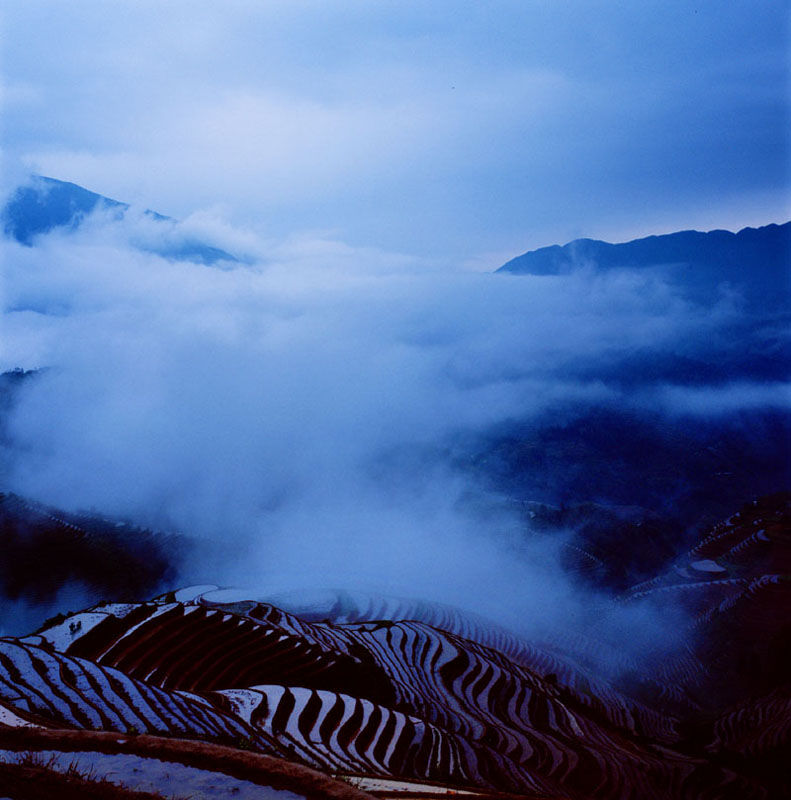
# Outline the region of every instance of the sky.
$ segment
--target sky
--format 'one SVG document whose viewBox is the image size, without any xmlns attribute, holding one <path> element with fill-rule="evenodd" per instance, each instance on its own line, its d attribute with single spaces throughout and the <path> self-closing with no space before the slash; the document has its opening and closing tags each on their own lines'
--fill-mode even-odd
<svg viewBox="0 0 791 800">
<path fill-rule="evenodd" d="M 791 4 L 782 0 L 600 2 L 596 0 L 550 0 L 425 2 L 352 0 L 227 0 L 217 2 L 140 0 L 32 0 L 2 3 L 2 137 L 5 183 L 28 170 L 77 183 L 100 193 L 181 218 L 204 212 L 268 237 L 314 236 L 474 269 L 492 269 L 525 250 L 586 236 L 614 241 L 686 228 L 729 228 L 783 221 L 789 217 L 789 56 Z"/>
</svg>

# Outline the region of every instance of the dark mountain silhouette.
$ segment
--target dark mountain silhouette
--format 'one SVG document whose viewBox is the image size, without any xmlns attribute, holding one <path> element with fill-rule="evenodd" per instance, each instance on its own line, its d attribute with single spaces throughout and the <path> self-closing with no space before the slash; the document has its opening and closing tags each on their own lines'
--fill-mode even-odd
<svg viewBox="0 0 791 800">
<path fill-rule="evenodd" d="M 73 183 L 61 181 L 42 176 L 34 176 L 28 184 L 17 188 L 0 213 L 5 234 L 24 245 L 32 246 L 37 237 L 57 229 L 74 230 L 80 226 L 87 216 L 96 211 L 104 210 L 120 220 L 131 208 L 128 204 L 97 194 Z M 239 262 L 237 258 L 225 251 L 193 239 L 179 239 L 166 244 L 143 248 L 175 260 L 184 260 L 211 265 L 221 261 Z M 177 222 L 172 218 L 146 209 L 145 214 L 154 221 L 173 226 Z"/>
<path fill-rule="evenodd" d="M 579 267 L 590 266 L 602 270 L 666 267 L 668 275 L 688 289 L 700 299 L 712 298 L 720 285 L 727 283 L 741 291 L 752 308 L 787 309 L 791 293 L 791 221 L 780 225 L 772 224 L 757 228 L 744 228 L 736 234 L 722 229 L 708 232 L 685 231 L 644 238 L 617 244 L 587 238 L 575 240 L 563 246 L 555 245 L 530 251 L 507 262 L 497 271 L 515 274 L 556 275 L 567 273 Z"/>
<path fill-rule="evenodd" d="M 76 584 L 81 588 L 80 596 L 94 597 L 133 598 L 153 591 L 176 578 L 175 565 L 190 547 L 183 537 L 144 529 L 122 521 L 105 518 L 95 512 L 69 512 L 53 508 L 13 494 L 0 492 L 0 545 L 3 555 L 0 565 L 0 599 L 32 603 L 49 604 L 67 585 Z M 5 630 L 15 627 L 15 619 L 5 619 L 0 607 L 0 616 Z"/>
<path fill-rule="evenodd" d="M 593 577 L 601 588 L 622 589 L 658 570 L 682 546 L 689 546 L 691 538 L 726 514 L 735 497 L 745 500 L 791 487 L 791 420 L 785 411 L 766 410 L 706 420 L 671 419 L 610 408 L 578 409 L 578 417 L 557 419 L 551 414 L 529 422 L 504 425 L 464 448 L 458 464 L 526 520 L 526 528 L 574 531 L 572 543 L 606 563 L 606 569 Z"/>
<path fill-rule="evenodd" d="M 607 565 L 589 576 L 601 585 L 620 590 L 659 569 L 672 551 L 723 515 L 734 498 L 745 500 L 791 487 L 791 421 L 786 409 L 768 407 L 699 416 L 667 415 L 649 408 L 635 409 L 616 403 L 551 409 L 542 419 L 511 420 L 488 432 L 459 459 L 489 487 L 527 515 L 531 526 L 574 530 L 573 543 Z M 791 222 L 739 231 L 685 231 L 615 244 L 589 239 L 533 250 L 509 261 L 498 272 L 519 275 L 558 276 L 583 268 L 600 274 L 618 270 L 642 271 L 666 280 L 688 298 L 707 306 L 715 302 L 725 285 L 740 293 L 746 311 L 721 328 L 717 337 L 677 342 L 671 350 L 650 346 L 568 366 L 562 375 L 584 381 L 599 381 L 625 397 L 654 393 L 657 387 L 674 386 L 698 391 L 733 385 L 759 385 L 790 380 L 791 354 L 787 332 L 791 278 Z"/>
</svg>

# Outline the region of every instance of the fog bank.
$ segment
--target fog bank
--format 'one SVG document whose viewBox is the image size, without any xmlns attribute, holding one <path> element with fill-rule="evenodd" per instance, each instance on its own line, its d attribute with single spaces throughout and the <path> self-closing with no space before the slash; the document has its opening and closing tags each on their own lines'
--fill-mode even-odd
<svg viewBox="0 0 791 800">
<path fill-rule="evenodd" d="M 223 543 L 228 559 L 215 565 L 214 582 L 247 585 L 262 593 L 321 587 L 355 588 L 459 604 L 524 629 L 540 630 L 573 620 L 581 627 L 590 623 L 591 597 L 565 578 L 556 557 L 563 538 L 533 536 L 502 504 L 488 503 L 474 471 L 460 470 L 464 442 L 493 428 L 557 413 L 558 420 L 580 405 L 640 409 L 655 414 L 706 416 L 788 405 L 787 384 L 730 380 L 690 388 L 660 379 L 633 390 L 596 366 L 626 362 L 637 354 L 701 356 L 740 316 L 738 299 L 725 291 L 714 306 L 700 307 L 655 275 L 624 272 L 600 275 L 589 269 L 554 277 L 510 276 L 453 271 L 377 250 L 358 250 L 325 238 L 272 241 L 232 229 L 210 214 L 197 215 L 183 224 L 213 245 L 245 254 L 246 264 L 220 270 L 159 257 L 140 248 L 163 233 L 139 214 L 120 221 L 98 214 L 75 233 L 50 233 L 30 248 L 4 240 L 0 368 L 46 368 L 24 386 L 7 424 L 10 445 L 3 457 L 3 484 L 10 490 L 68 510 L 86 509 Z"/>
</svg>

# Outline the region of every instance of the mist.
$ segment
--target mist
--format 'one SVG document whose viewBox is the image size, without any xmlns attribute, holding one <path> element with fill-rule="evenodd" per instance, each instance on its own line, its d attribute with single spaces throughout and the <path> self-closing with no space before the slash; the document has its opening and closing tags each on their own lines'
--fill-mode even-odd
<svg viewBox="0 0 791 800">
<path fill-rule="evenodd" d="M 639 414 L 694 418 L 787 406 L 787 384 L 734 379 L 692 388 L 658 379 L 631 389 L 596 366 L 625 362 L 637 354 L 706 356 L 707 348 L 742 317 L 738 298 L 725 291 L 713 305 L 700 306 L 658 276 L 625 271 L 602 275 L 584 267 L 568 275 L 543 277 L 475 273 L 368 248 L 356 249 L 322 235 L 277 241 L 231 226 L 209 211 L 179 223 L 158 224 L 138 213 L 119 219 L 99 212 L 74 232 L 53 232 L 29 248 L 4 240 L 0 367 L 42 370 L 21 389 L 6 426 L 9 446 L 3 456 L 3 483 L 11 491 L 69 511 L 89 509 L 154 529 L 177 531 L 217 547 L 213 563 L 180 563 L 184 583 L 200 580 L 246 587 L 258 596 L 326 587 L 424 599 L 464 607 L 529 635 L 603 629 L 641 649 L 677 630 L 675 610 L 633 608 L 602 614 L 602 598 L 564 573 L 558 553 L 568 536 L 533 533 L 474 469 L 464 469 L 466 443 L 506 425 L 573 418 L 580 408 L 630 409 Z M 160 257 L 150 252 L 159 241 L 194 235 L 244 255 L 244 263 L 214 268 Z"/>
</svg>

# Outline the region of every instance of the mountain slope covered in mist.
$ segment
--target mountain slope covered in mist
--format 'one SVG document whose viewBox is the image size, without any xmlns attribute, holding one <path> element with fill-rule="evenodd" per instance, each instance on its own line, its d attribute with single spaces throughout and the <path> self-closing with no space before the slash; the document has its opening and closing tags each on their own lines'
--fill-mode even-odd
<svg viewBox="0 0 791 800">
<path fill-rule="evenodd" d="M 532 250 L 505 263 L 498 273 L 551 280 L 586 274 L 593 280 L 655 281 L 654 291 L 671 290 L 688 305 L 714 316 L 729 302 L 738 310 L 707 339 L 677 340 L 671 348 L 649 343 L 613 354 L 604 351 L 592 360 L 572 360 L 563 371 L 581 380 L 601 381 L 619 398 L 606 403 L 561 403 L 540 418 L 514 419 L 492 429 L 478 441 L 474 462 L 495 490 L 526 505 L 532 521 L 574 529 L 577 543 L 596 556 L 619 549 L 623 560 L 616 571 L 607 570 L 607 580 L 620 587 L 651 573 L 688 537 L 726 513 L 731 498 L 747 499 L 791 486 L 791 418 L 788 413 L 788 382 L 791 377 L 791 339 L 788 334 L 788 315 L 791 310 L 791 226 L 790 222 L 738 231 L 685 231 L 615 244 L 589 239 Z M 773 385 L 779 390 L 775 401 L 747 408 L 743 401 Z M 662 402 L 676 406 L 673 414 L 661 413 Z M 733 392 L 733 403 L 722 405 L 726 392 Z"/>
<path fill-rule="evenodd" d="M 791 485 L 788 383 L 791 380 L 791 339 L 781 305 L 787 280 L 789 223 L 734 233 L 690 231 L 614 245 L 586 240 L 522 255 L 501 269 L 520 274 L 410 278 L 409 283 L 386 272 L 365 284 L 335 279 L 320 260 L 278 263 L 279 252 L 239 269 L 199 271 L 173 257 L 182 234 L 141 236 L 127 206 L 75 185 L 38 177 L 13 192 L 4 212 L 7 245 L 6 329 L 14 344 L 6 350 L 7 367 L 53 367 L 0 380 L 1 489 L 73 511 L 92 506 L 113 517 L 192 534 L 194 525 L 225 526 L 230 512 L 244 530 L 294 514 L 302 528 L 303 507 L 320 507 L 332 536 L 348 540 L 349 508 L 364 509 L 363 495 L 379 509 L 350 513 L 360 546 L 369 547 L 367 518 L 392 513 L 391 491 L 405 491 L 400 507 L 422 508 L 414 494 L 434 486 L 419 475 L 439 475 L 435 485 L 454 487 L 424 501 L 429 517 L 444 506 L 439 496 L 460 498 L 448 513 L 467 528 L 500 524 L 502 517 L 531 536 L 535 528 L 572 536 L 573 544 L 608 567 L 594 573 L 601 586 L 621 589 L 652 574 L 696 534 L 726 513 L 734 499 L 747 500 Z M 744 309 L 755 288 L 772 284 L 773 302 Z M 319 301 L 300 275 L 331 277 Z M 170 230 L 173 220 L 144 213 L 144 224 Z M 738 274 L 726 293 L 714 286 Z"/>
<path fill-rule="evenodd" d="M 772 224 L 757 228 L 744 228 L 736 234 L 722 229 L 707 232 L 683 231 L 615 244 L 592 239 L 577 239 L 562 246 L 554 245 L 527 252 L 508 261 L 497 271 L 515 274 L 556 275 L 567 273 L 576 268 L 588 266 L 598 270 L 669 268 L 673 279 L 703 299 L 713 299 L 718 286 L 727 283 L 742 291 L 753 309 L 788 311 L 791 292 L 791 221 L 780 225 Z"/>
<path fill-rule="evenodd" d="M 112 218 L 120 220 L 131 210 L 128 204 L 98 194 L 73 183 L 66 182 L 43 176 L 32 176 L 27 184 L 16 188 L 7 201 L 0 214 L 5 234 L 24 245 L 33 246 L 36 237 L 58 230 L 65 231 L 75 231 L 93 212 L 106 213 Z M 209 265 L 224 261 L 237 262 L 237 258 L 225 251 L 196 240 L 187 239 L 161 243 L 149 249 L 165 257 L 192 261 Z M 173 228 L 176 220 L 146 209 L 144 214 L 152 222 L 159 223 L 162 228 Z"/>
</svg>

